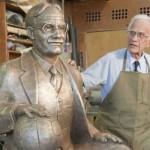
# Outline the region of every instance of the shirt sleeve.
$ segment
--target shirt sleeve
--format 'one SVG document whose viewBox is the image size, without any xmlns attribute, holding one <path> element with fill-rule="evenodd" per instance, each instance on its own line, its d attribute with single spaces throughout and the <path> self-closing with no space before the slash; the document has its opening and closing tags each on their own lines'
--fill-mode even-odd
<svg viewBox="0 0 150 150">
<path fill-rule="evenodd" d="M 107 55 L 101 58 L 93 64 L 90 66 L 83 72 L 81 74 L 83 81 L 84 85 L 86 89 L 87 90 L 91 89 L 98 85 L 106 84 L 108 75 L 109 65 L 109 55 Z"/>
</svg>

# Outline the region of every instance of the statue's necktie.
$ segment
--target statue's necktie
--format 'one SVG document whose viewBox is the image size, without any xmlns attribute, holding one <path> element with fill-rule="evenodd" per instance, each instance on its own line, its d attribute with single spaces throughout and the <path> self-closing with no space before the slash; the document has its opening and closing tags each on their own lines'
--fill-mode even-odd
<svg viewBox="0 0 150 150">
<path fill-rule="evenodd" d="M 50 81 L 50 82 L 53 86 L 55 89 L 57 86 L 57 79 L 56 81 L 57 69 L 55 68 L 56 67 L 52 65 L 50 69 L 51 76 Z"/>
<path fill-rule="evenodd" d="M 139 71 L 137 69 L 139 65 L 139 61 L 135 61 L 134 64 L 134 71 L 138 72 L 136 71 Z"/>
</svg>

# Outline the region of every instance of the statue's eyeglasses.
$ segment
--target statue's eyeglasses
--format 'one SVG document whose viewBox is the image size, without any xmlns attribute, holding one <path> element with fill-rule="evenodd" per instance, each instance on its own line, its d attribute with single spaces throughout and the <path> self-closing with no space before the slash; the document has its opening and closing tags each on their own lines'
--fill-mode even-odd
<svg viewBox="0 0 150 150">
<path fill-rule="evenodd" d="M 148 37 L 150 37 L 149 35 L 146 35 L 142 32 L 138 32 L 131 30 L 128 31 L 129 36 L 134 37 L 136 34 L 138 38 L 142 40 Z"/>
<path fill-rule="evenodd" d="M 68 31 L 68 26 L 66 25 L 58 25 L 58 26 L 51 24 L 45 24 L 41 27 L 34 27 L 32 28 L 38 29 L 42 29 L 44 33 L 49 34 L 55 32 L 55 30 L 57 30 L 61 33 L 64 33 Z"/>
</svg>

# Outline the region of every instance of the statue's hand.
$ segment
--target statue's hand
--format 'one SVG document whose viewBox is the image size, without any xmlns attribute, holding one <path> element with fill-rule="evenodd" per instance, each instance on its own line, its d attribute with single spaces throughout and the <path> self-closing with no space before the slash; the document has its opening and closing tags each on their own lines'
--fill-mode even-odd
<svg viewBox="0 0 150 150">
<path fill-rule="evenodd" d="M 18 105 L 15 107 L 14 114 L 16 118 L 22 115 L 26 115 L 31 118 L 33 117 L 33 113 L 34 114 L 41 116 L 49 116 L 49 114 L 47 114 L 47 113 L 43 107 L 35 104 L 31 105 L 32 104 L 20 104 L 22 105 Z"/>
<path fill-rule="evenodd" d="M 99 134 L 93 138 L 97 141 L 104 142 L 108 142 L 106 141 L 110 140 L 116 143 L 122 143 L 123 141 L 119 138 L 114 135 L 107 133 L 101 133 Z"/>
</svg>

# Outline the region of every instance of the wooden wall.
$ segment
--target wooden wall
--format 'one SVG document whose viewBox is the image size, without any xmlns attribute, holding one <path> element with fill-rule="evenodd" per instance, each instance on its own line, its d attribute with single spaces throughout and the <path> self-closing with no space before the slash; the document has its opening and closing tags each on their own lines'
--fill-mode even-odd
<svg viewBox="0 0 150 150">
<path fill-rule="evenodd" d="M 149 15 L 150 13 L 150 1 L 146 0 L 107 0 L 109 1 L 103 0 L 87 0 L 87 2 L 66 2 L 65 4 L 66 12 L 66 16 L 68 16 L 72 15 L 72 19 L 73 23 L 79 30 L 84 31 L 107 30 L 122 29 L 126 28 L 132 16 L 136 15 L 134 14 L 144 13 Z"/>
<path fill-rule="evenodd" d="M 86 33 L 85 37 L 85 41 L 87 49 L 86 53 L 85 51 L 86 61 L 86 66 L 88 66 L 93 63 L 101 57 L 107 53 L 109 53 L 111 51 L 126 47 L 127 43 L 127 34 L 126 30 L 118 30 L 116 31 L 106 31 L 96 32 Z"/>
<path fill-rule="evenodd" d="M 117 47 L 117 42 L 119 43 L 118 48 L 126 46 L 126 39 L 125 32 L 130 20 L 134 15 L 139 14 L 145 14 L 150 15 L 150 1 L 144 0 L 90 0 L 86 0 L 86 2 L 65 2 L 65 16 L 69 18 L 71 18 L 73 26 L 78 30 L 78 52 L 83 52 L 84 56 L 84 67 L 86 67 L 95 61 L 100 57 L 109 51 L 111 51 L 114 47 L 114 51 Z M 95 50 L 97 53 L 97 55 L 94 54 Z M 110 36 L 109 41 L 108 39 L 108 35 Z M 119 41 L 118 42 L 118 37 L 119 37 Z M 115 37 L 113 36 L 115 33 Z M 108 32 L 108 34 L 105 33 Z M 124 32 L 124 34 L 121 33 Z"/>
</svg>

